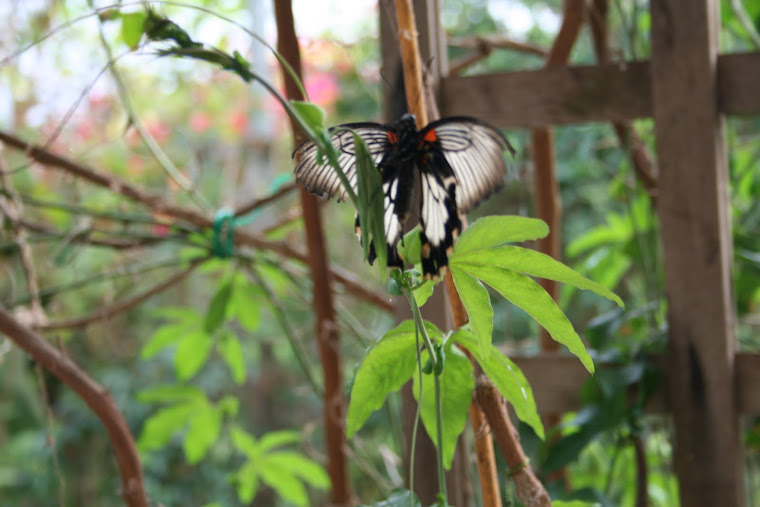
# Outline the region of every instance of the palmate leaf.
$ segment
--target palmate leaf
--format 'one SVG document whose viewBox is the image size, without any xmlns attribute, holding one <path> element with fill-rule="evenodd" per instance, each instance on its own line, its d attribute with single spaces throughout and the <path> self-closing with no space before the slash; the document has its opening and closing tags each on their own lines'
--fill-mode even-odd
<svg viewBox="0 0 760 507">
<path fill-rule="evenodd" d="M 196 464 L 204 458 L 212 446 L 218 439 L 220 433 L 222 420 L 222 414 L 218 408 L 208 403 L 196 403 L 193 411 L 190 415 L 188 423 L 188 430 L 183 440 L 183 448 L 187 462 L 191 464 Z"/>
<path fill-rule="evenodd" d="M 467 264 L 469 265 L 456 267 L 478 278 L 495 289 L 506 299 L 523 310 L 547 330 L 553 339 L 565 345 L 569 351 L 578 357 L 589 372 L 594 373 L 593 362 L 580 338 L 570 322 L 551 297 L 537 282 L 525 275 L 496 267 Z"/>
<path fill-rule="evenodd" d="M 504 243 L 539 238 L 548 234 L 548 227 L 542 221 L 520 217 L 488 217 L 478 221 L 463 233 L 448 261 L 455 284 L 470 318 L 471 327 L 478 339 L 478 357 L 483 360 L 491 342 L 493 312 L 487 292 L 476 278 L 496 289 L 503 297 L 522 309 L 547 330 L 555 340 L 567 346 L 569 350 L 579 358 L 589 371 L 593 373 L 593 363 L 577 333 L 553 300 L 530 276 L 539 277 L 559 281 L 583 289 L 592 291 L 623 306 L 622 300 L 605 287 L 581 275 L 565 265 L 542 253 Z"/>
<path fill-rule="evenodd" d="M 351 392 L 351 397 L 347 413 L 346 432 L 348 437 L 353 436 L 375 410 L 380 408 L 388 394 L 400 389 L 402 385 L 410 379 L 415 369 L 416 357 L 415 349 L 416 345 L 414 321 L 406 321 L 387 333 L 369 350 L 356 375 Z M 431 324 L 427 323 L 429 334 L 441 336 L 441 332 Z"/>
<path fill-rule="evenodd" d="M 536 406 L 530 385 L 518 366 L 493 346 L 489 346 L 491 350 L 482 357 L 476 354 L 480 346 L 478 338 L 470 331 L 466 329 L 460 329 L 451 336 L 450 340 L 461 345 L 471 352 L 480 366 L 504 398 L 511 403 L 519 419 L 531 426 L 539 437 L 544 438 L 544 430 Z"/>
<path fill-rule="evenodd" d="M 478 357 L 485 358 L 490 351 L 493 328 L 493 310 L 488 292 L 478 279 L 459 269 L 452 269 L 451 272 L 454 283 L 463 305 L 468 314 L 471 328 L 478 338 Z"/>
<path fill-rule="evenodd" d="M 549 232 L 548 226 L 542 220 L 517 216 L 491 216 L 480 219 L 464 230 L 454 247 L 454 254 L 458 255 L 492 248 L 510 242 L 520 242 L 534 240 L 545 237 Z"/>
<path fill-rule="evenodd" d="M 582 289 L 591 291 L 616 303 L 621 307 L 625 306 L 621 299 L 605 287 L 587 278 L 560 262 L 547 255 L 537 251 L 510 245 L 505 245 L 491 249 L 456 255 L 456 265 L 466 270 L 473 266 L 484 266 L 495 267 L 537 277 L 554 280 Z"/>
</svg>

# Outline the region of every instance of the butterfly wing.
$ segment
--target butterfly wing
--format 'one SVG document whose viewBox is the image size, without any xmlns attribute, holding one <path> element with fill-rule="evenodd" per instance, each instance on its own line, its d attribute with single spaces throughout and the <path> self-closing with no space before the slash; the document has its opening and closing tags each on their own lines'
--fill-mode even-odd
<svg viewBox="0 0 760 507">
<path fill-rule="evenodd" d="M 428 150 L 440 148 L 456 179 L 456 204 L 460 213 L 465 213 L 474 207 L 491 193 L 503 186 L 503 179 L 506 173 L 506 166 L 503 156 L 507 149 L 514 155 L 514 150 L 503 135 L 493 127 L 478 119 L 467 117 L 450 117 L 432 122 L 420 132 L 422 142 Z"/>
<path fill-rule="evenodd" d="M 356 154 L 353 137 L 354 131 L 363 139 L 374 162 L 378 164 L 390 144 L 388 126 L 375 123 L 364 122 L 341 125 L 330 129 L 331 141 L 338 152 L 338 161 L 354 191 L 358 191 L 357 182 Z M 320 164 L 317 145 L 311 141 L 305 141 L 293 152 L 293 157 L 296 162 L 295 173 L 296 180 L 303 185 L 305 189 L 312 193 L 330 198 L 337 196 L 341 201 L 347 199 L 347 193 L 336 171 L 328 162 L 324 153 Z"/>
<path fill-rule="evenodd" d="M 448 255 L 455 240 L 461 229 L 461 223 L 456 203 L 457 189 L 456 180 L 450 166 L 440 149 L 436 149 L 421 156 L 421 162 L 417 164 L 420 169 L 421 193 L 420 214 L 422 253 L 422 263 L 423 273 L 426 277 L 438 275 L 442 268 L 448 264 Z"/>
<path fill-rule="evenodd" d="M 489 125 L 477 119 L 466 117 L 451 117 L 433 122 L 420 131 L 417 165 L 421 172 L 422 198 L 420 213 L 423 273 L 427 276 L 437 276 L 448 263 L 448 255 L 461 229 L 460 213 L 465 213 L 503 185 L 503 178 L 506 173 L 506 167 L 503 157 L 504 150 L 513 150 L 502 134 Z"/>
</svg>

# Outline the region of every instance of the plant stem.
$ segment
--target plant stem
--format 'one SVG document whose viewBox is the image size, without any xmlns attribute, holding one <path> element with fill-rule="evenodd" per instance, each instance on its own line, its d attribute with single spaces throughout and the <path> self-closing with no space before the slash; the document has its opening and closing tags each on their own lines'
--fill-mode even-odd
<svg viewBox="0 0 760 507">
<path fill-rule="evenodd" d="M 438 478 L 440 491 L 442 493 L 445 503 L 448 507 L 448 501 L 444 466 L 443 461 L 443 456 L 442 413 L 443 409 L 442 405 L 441 380 L 440 375 L 434 373 L 435 396 L 436 406 L 436 425 L 437 451 Z"/>
<path fill-rule="evenodd" d="M 433 367 L 435 391 L 436 423 L 437 470 L 440 493 L 448 506 L 443 458 L 442 412 L 442 398 L 440 386 L 440 375 L 437 369 L 437 357 L 431 340 L 428 334 L 418 305 L 410 287 L 404 287 L 404 292 L 409 302 L 414 317 L 416 330 L 418 331 L 417 337 L 421 333 Z M 418 343 L 417 348 L 417 359 L 420 376 L 420 394 L 418 400 L 418 418 L 422 400 L 422 383 L 421 360 Z M 413 435 L 412 449 L 414 449 L 415 442 L 414 439 L 417 421 L 415 421 L 415 431 Z M 412 473 L 413 475 L 413 454 L 412 456 Z"/>
</svg>

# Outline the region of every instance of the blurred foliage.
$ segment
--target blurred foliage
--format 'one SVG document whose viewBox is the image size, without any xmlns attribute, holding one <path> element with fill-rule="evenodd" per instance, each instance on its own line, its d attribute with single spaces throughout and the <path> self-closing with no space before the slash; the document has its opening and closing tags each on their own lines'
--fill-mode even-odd
<svg viewBox="0 0 760 507">
<path fill-rule="evenodd" d="M 317 370 L 307 268 L 262 253 L 258 258 L 208 262 L 178 286 L 105 323 L 54 334 L 65 344 L 67 353 L 110 391 L 140 441 L 149 496 L 165 505 L 237 505 L 254 503 L 264 505 L 302 505 L 323 501 L 321 403 L 311 369 Z M 243 203 L 271 192 L 290 174 L 292 145 L 285 116 L 269 95 L 226 72 L 198 62 L 157 58 L 155 48 L 143 50 L 136 39 L 139 12 L 127 10 L 121 20 L 92 16 L 85 0 L 49 0 L 34 3 L 0 2 L 7 28 L 0 37 L 0 127 L 189 207 L 198 206 L 157 161 L 135 128 L 135 114 L 183 176 L 216 208 Z M 658 220 L 609 124 L 556 128 L 555 145 L 562 199 L 565 260 L 575 269 L 623 297 L 625 311 L 581 291 L 563 289 L 561 307 L 588 343 L 599 370 L 579 394 L 584 409 L 563 417 L 554 447 L 544 447 L 525 425 L 520 435 L 544 477 L 566 464 L 573 492 L 551 485 L 555 498 L 631 506 L 641 462 L 636 449 L 645 451 L 650 505 L 667 506 L 679 503 L 672 467 L 672 430 L 664 417 L 645 414 L 643 409 L 658 380 L 649 357 L 662 350 L 667 329 Z M 30 233 L 46 313 L 58 319 L 80 316 L 151 286 L 208 246 L 209 237 L 191 233 L 109 192 L 27 163 L 22 155 L 3 149 L 3 163 L 24 203 L 24 218 L 54 227 L 54 233 Z M 120 505 L 116 464 L 101 425 L 81 401 L 52 376 L 38 373 L 25 354 L 0 341 L 0 498 L 11 506 L 47 505 L 62 497 L 68 505 Z M 386 12 L 370 11 L 350 40 L 331 33 L 301 39 L 306 87 L 312 100 L 328 110 L 328 124 L 377 119 L 382 86 L 375 19 Z M 758 118 L 731 118 L 727 121 L 734 241 L 734 279 L 739 349 L 760 351 L 760 182 Z M 561 14 L 561 0 L 528 0 L 518 3 L 481 0 L 445 0 L 442 20 L 452 37 L 497 33 L 546 48 L 550 45 Z M 408 505 L 408 492 L 391 490 L 402 485 L 400 402 L 392 396 L 352 440 L 352 480 L 362 500 L 385 498 L 378 505 Z M 241 55 L 273 83 L 280 83 L 276 62 L 237 26 L 199 10 L 162 5 L 159 12 L 179 21 L 196 39 Z M 646 59 L 650 53 L 648 1 L 611 0 L 609 18 L 613 60 Z M 368 345 L 390 327 L 391 319 L 345 295 L 338 302 L 346 368 L 358 363 Z M 473 214 L 532 214 L 529 135 L 517 130 L 507 134 L 519 152 L 508 187 Z M 379 284 L 379 276 L 360 263 L 351 206 L 324 206 L 332 261 Z M 529 317 L 494 296 L 494 344 L 508 354 L 537 351 L 536 326 Z M 21 308 L 29 301 L 13 232 L 6 226 L 0 232 L 0 300 L 5 307 Z M 257 213 L 252 229 L 294 244 L 302 243 L 297 199 L 289 197 Z M 721 48 L 723 52 L 757 50 L 731 0 L 721 0 Z M 541 57 L 498 49 L 467 72 L 539 68 Z M 123 252 L 80 245 L 72 239 L 81 234 L 128 238 L 168 238 L 157 245 Z M 750 505 L 760 497 L 760 424 L 752 419 L 746 437 Z M 247 2 L 195 2 L 249 26 L 259 26 Z M 130 107 L 125 107 L 103 53 L 100 31 L 118 59 L 115 67 L 129 92 Z M 592 64 L 595 60 L 587 29 L 572 54 L 573 64 Z M 645 119 L 634 124 L 640 136 L 653 150 L 653 122 Z M 760 30 L 760 0 L 742 2 L 752 25 Z M 451 61 L 467 56 L 467 49 L 449 48 Z M 313 21 L 297 17 L 298 27 Z"/>
</svg>

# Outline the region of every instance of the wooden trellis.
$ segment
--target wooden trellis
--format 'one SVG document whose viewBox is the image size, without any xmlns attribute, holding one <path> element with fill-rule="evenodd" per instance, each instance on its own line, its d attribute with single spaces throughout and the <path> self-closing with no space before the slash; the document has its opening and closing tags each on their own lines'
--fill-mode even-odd
<svg viewBox="0 0 760 507">
<path fill-rule="evenodd" d="M 734 307 L 731 286 L 732 239 L 730 228 L 727 163 L 722 116 L 760 114 L 760 52 L 720 55 L 718 44 L 720 2 L 713 0 L 651 0 L 652 60 L 588 66 L 565 67 L 464 77 L 446 76 L 445 58 L 432 65 L 442 117 L 461 114 L 476 116 L 504 128 L 532 128 L 574 123 L 627 121 L 649 117 L 654 118 L 659 172 L 657 211 L 660 218 L 668 305 L 669 349 L 660 360 L 664 382 L 649 408 L 672 414 L 675 428 L 675 463 L 682 505 L 735 506 L 744 505 L 742 437 L 739 426 L 739 415 L 760 412 L 760 354 L 735 354 Z M 546 355 L 516 360 L 532 384 L 540 412 L 555 413 L 578 409 L 577 392 L 588 374 L 574 358 Z M 442 55 L 437 3 L 433 0 L 418 4 L 423 56 Z M 395 67 L 392 50 L 384 44 L 384 75 L 392 81 Z"/>
</svg>

